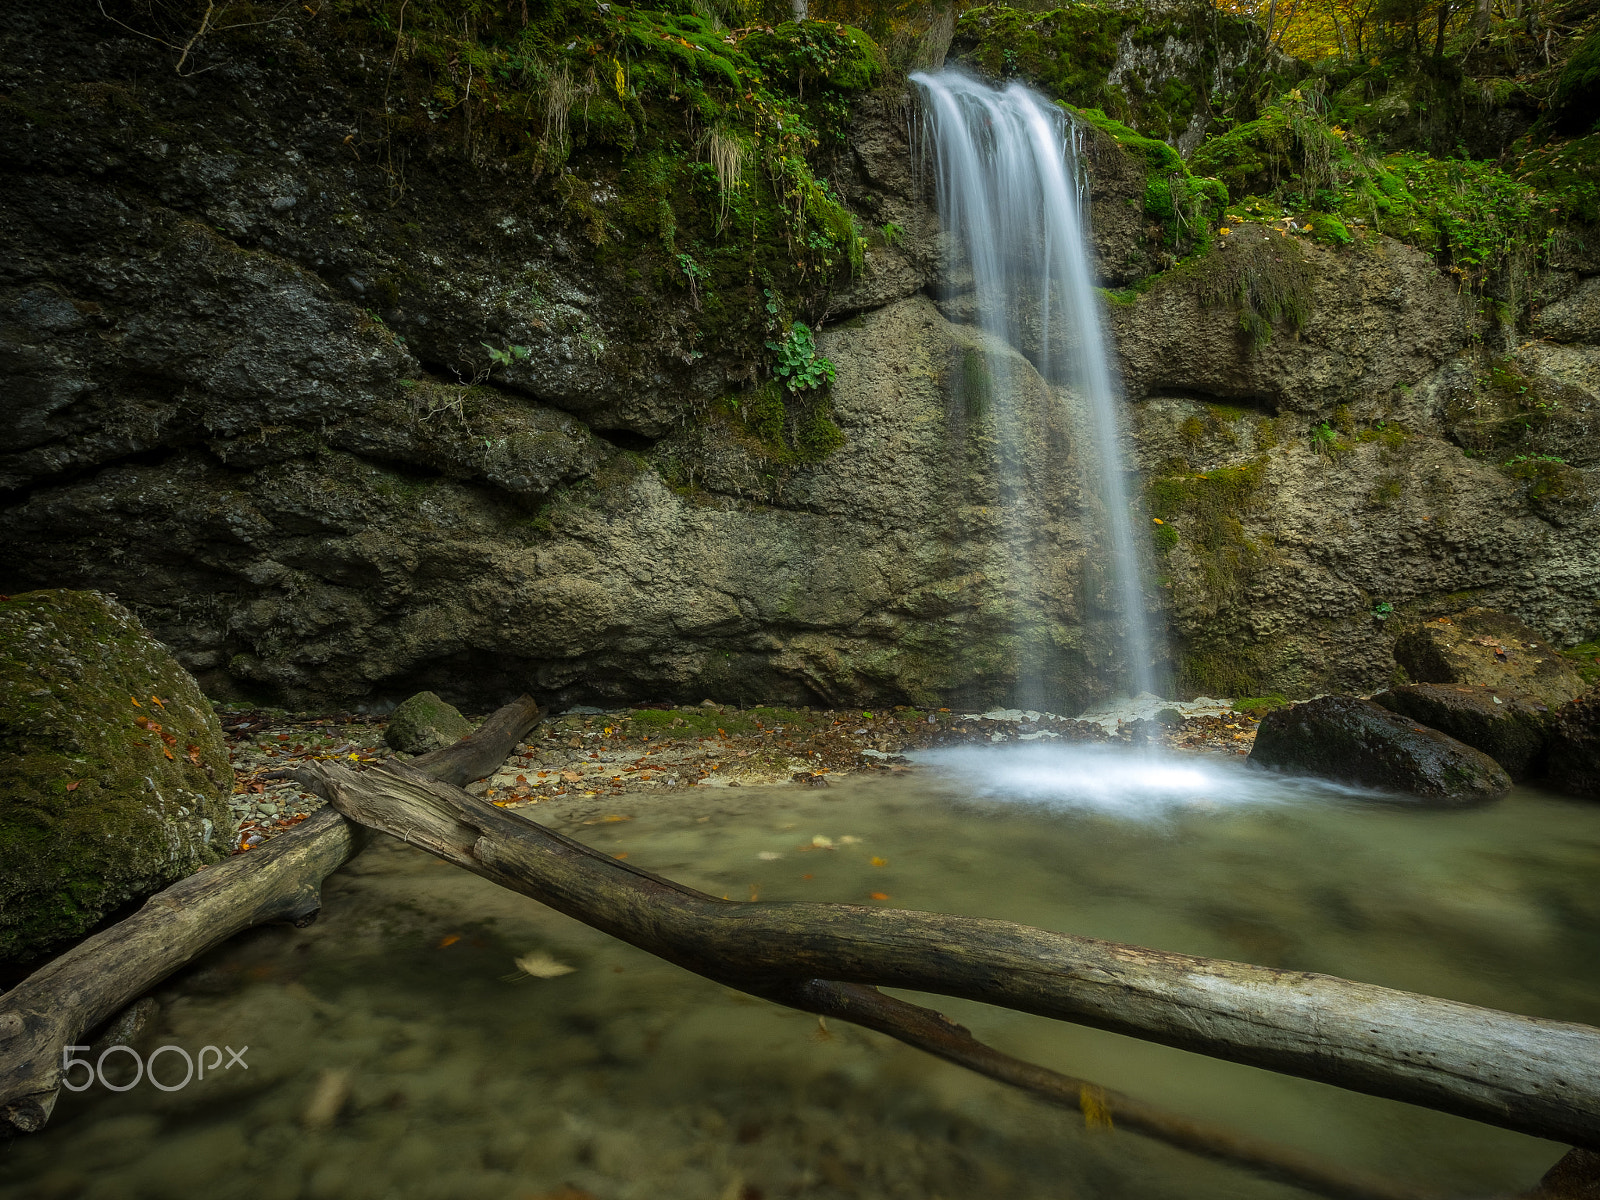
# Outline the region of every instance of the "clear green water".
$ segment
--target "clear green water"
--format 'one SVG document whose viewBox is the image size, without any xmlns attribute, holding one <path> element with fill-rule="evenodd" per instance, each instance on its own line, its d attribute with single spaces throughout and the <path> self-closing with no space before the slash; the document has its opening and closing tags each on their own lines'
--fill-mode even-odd
<svg viewBox="0 0 1600 1200">
<path fill-rule="evenodd" d="M 0 1152 L 0 1197 L 373 1197 L 770 1200 L 777 1197 L 1042 1197 L 1261 1198 L 1302 1195 L 1117 1131 L 1086 1130 L 1079 1115 L 1050 1108 L 867 1032 L 789 1012 L 696 978 L 401 844 L 384 839 L 326 886 L 324 916 L 308 930 L 267 929 L 237 940 L 164 989 L 156 1044 L 249 1046 L 248 1064 L 168 1094 L 149 1086 L 64 1096 L 51 1127 Z M 943 764 L 944 774 L 843 782 L 825 790 L 747 788 L 627 801 L 628 823 L 557 826 L 629 861 L 722 896 L 867 902 L 986 915 L 1168 949 L 1330 973 L 1542 1016 L 1600 1024 L 1600 808 L 1522 791 L 1484 809 L 1452 813 L 1365 804 L 1334 792 L 1211 767 L 1194 776 L 1131 781 L 1044 756 Z M 1563 1147 L 1410 1107 L 1058 1023 L 938 998 L 923 998 L 1006 1050 L 1161 1104 L 1447 1192 L 1480 1196 L 1529 1186 Z M 328 1072 L 344 1073 L 349 1097 L 331 1124 L 307 1123 L 307 1108 Z M 521 976 L 512 960 L 533 950 L 576 969 L 555 979 Z"/>
</svg>

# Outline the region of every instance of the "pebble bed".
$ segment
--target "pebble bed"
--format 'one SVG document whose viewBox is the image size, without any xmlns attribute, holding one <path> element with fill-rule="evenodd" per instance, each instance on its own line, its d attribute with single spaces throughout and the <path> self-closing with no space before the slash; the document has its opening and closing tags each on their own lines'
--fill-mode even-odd
<svg viewBox="0 0 1600 1200">
<path fill-rule="evenodd" d="M 900 773 L 917 769 L 903 757 L 907 752 L 938 747 L 1041 741 L 1146 744 L 1184 750 L 1249 754 L 1258 719 L 1223 709 L 1163 722 L 1152 719 L 1085 721 L 1037 711 L 1009 709 L 963 714 L 944 709 L 833 710 L 722 706 L 706 700 L 701 705 L 604 711 L 582 708 L 546 717 L 493 775 L 467 788 L 501 807 L 522 808 L 553 800 L 585 799 L 692 788 L 785 785 L 820 787 L 855 773 Z M 231 800 L 236 852 L 246 851 L 298 824 L 325 802 L 279 774 L 305 761 L 336 761 L 356 769 L 399 756 L 384 743 L 385 719 L 366 715 L 294 713 L 271 709 L 219 709 L 236 778 Z"/>
</svg>

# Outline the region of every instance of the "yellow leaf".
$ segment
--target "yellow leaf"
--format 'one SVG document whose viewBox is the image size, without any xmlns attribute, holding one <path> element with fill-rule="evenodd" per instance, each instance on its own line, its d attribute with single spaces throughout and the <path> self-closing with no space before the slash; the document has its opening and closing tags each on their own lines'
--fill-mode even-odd
<svg viewBox="0 0 1600 1200">
<path fill-rule="evenodd" d="M 613 57 L 613 63 L 615 70 L 614 86 L 620 99 L 624 97 L 625 83 L 625 74 L 623 68 L 617 59 Z"/>
<path fill-rule="evenodd" d="M 1231 234 L 1231 228 L 1227 226 L 1219 227 L 1218 233 L 1225 235 Z"/>
<path fill-rule="evenodd" d="M 1080 1107 L 1084 1115 L 1086 1127 L 1091 1129 L 1098 1128 L 1112 1129 L 1113 1125 L 1111 1114 L 1104 1089 L 1091 1084 L 1085 1084 L 1080 1087 Z"/>
<path fill-rule="evenodd" d="M 560 962 L 543 951 L 533 951 L 514 959 L 515 965 L 528 977 L 544 979 L 553 978 L 574 972 L 576 968 Z"/>
<path fill-rule="evenodd" d="M 1153 522 L 1158 525 L 1163 525 L 1166 523 L 1159 518 L 1152 518 Z"/>
<path fill-rule="evenodd" d="M 873 856 L 870 860 L 870 865 L 874 867 L 886 867 L 888 864 L 888 860 L 878 856 Z"/>
</svg>

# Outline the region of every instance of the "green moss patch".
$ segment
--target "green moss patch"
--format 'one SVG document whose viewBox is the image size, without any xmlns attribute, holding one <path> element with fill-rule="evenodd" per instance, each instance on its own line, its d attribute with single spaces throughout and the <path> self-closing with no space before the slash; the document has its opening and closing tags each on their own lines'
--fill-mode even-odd
<svg viewBox="0 0 1600 1200">
<path fill-rule="evenodd" d="M 157 890 L 213 860 L 230 837 L 227 801 L 233 777 L 217 717 L 195 683 L 127 610 L 95 592 L 41 591 L 0 600 L 0 960 L 23 959 L 81 935 L 115 908 Z"/>
</svg>

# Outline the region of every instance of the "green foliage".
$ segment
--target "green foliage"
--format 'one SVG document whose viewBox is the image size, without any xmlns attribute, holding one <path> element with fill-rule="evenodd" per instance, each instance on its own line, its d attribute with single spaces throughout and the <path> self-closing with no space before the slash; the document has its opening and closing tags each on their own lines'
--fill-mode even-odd
<svg viewBox="0 0 1600 1200">
<path fill-rule="evenodd" d="M 833 419 L 831 405 L 824 394 L 816 391 L 788 392 L 775 380 L 748 392 L 719 401 L 718 408 L 742 433 L 747 448 L 774 466 L 790 468 L 816 463 L 826 458 L 844 445 L 845 437 Z"/>
<path fill-rule="evenodd" d="M 1600 684 L 1600 641 L 1591 641 L 1561 651 L 1585 683 L 1592 685 Z"/>
<path fill-rule="evenodd" d="M 1254 349 L 1270 342 L 1276 325 L 1285 323 L 1298 333 L 1310 321 L 1314 272 L 1302 247 L 1292 241 L 1272 238 L 1243 242 L 1213 253 L 1193 268 L 1203 272 L 1199 293 L 1202 304 L 1230 303 L 1239 312 L 1239 328 Z"/>
<path fill-rule="evenodd" d="M 1253 93 L 1263 85 L 1265 38 L 1259 25 L 1223 10 L 1195 5 L 1165 6 L 1087 2 L 1038 13 L 997 3 L 969 9 L 958 18 L 952 50 L 997 78 L 1021 78 L 1044 93 L 1078 108 L 1097 110 L 1156 139 L 1176 141 L 1197 114 L 1210 118 L 1214 101 L 1253 111 L 1254 100 L 1237 92 Z M 1195 46 L 1194 57 L 1177 62 L 1178 74 L 1164 79 L 1142 59 L 1160 55 L 1170 38 Z M 1124 43 L 1143 53 L 1112 83 L 1108 78 Z M 1241 75 L 1218 81 L 1220 55 L 1243 58 L 1247 64 Z"/>
<path fill-rule="evenodd" d="M 530 354 L 530 347 L 519 345 L 510 345 L 503 349 L 498 349 L 486 343 L 480 343 L 487 351 L 492 364 L 504 367 L 510 367 L 514 362 L 525 360 Z"/>
<path fill-rule="evenodd" d="M 1370 615 L 1375 619 L 1381 622 L 1387 621 L 1393 614 L 1395 606 L 1391 603 L 1386 601 L 1376 604 L 1370 611 Z"/>
<path fill-rule="evenodd" d="M 1267 458 L 1261 457 L 1236 467 L 1227 467 L 1200 474 L 1157 477 L 1147 485 L 1146 504 L 1151 517 L 1161 522 L 1154 535 L 1157 546 L 1164 554 L 1182 544 L 1189 549 L 1206 599 L 1215 606 L 1239 595 L 1263 562 L 1263 547 L 1246 536 L 1241 519 L 1258 504 L 1258 494 L 1266 479 Z"/>
<path fill-rule="evenodd" d="M 992 382 L 984 352 L 969 346 L 961 351 L 960 393 L 965 412 L 969 419 L 981 419 L 990 410 Z"/>
<path fill-rule="evenodd" d="M 1146 217 L 1164 227 L 1164 243 L 1188 252 L 1202 251 L 1212 242 L 1212 232 L 1229 201 L 1228 189 L 1220 180 L 1193 175 L 1176 150 L 1164 142 L 1140 134 L 1095 108 L 1074 113 L 1102 136 L 1109 138 L 1146 169 L 1146 184 L 1143 205 Z"/>
<path fill-rule="evenodd" d="M 1232 705 L 1235 711 L 1257 717 L 1263 716 L 1268 712 L 1289 706 L 1291 702 L 1283 695 L 1277 693 L 1259 697 L 1241 697 L 1234 700 Z"/>
<path fill-rule="evenodd" d="M 1435 255 L 1442 266 L 1469 284 L 1480 286 L 1506 271 L 1513 294 L 1527 278 L 1537 254 L 1549 244 L 1555 226 L 1562 220 L 1594 220 L 1600 213 L 1599 175 L 1600 137 L 1593 155 L 1572 144 L 1524 149 L 1514 168 L 1460 158 L 1437 158 L 1415 152 L 1374 155 L 1363 138 L 1326 117 L 1327 102 L 1315 91 L 1296 89 L 1268 105 L 1260 117 L 1207 142 L 1191 156 L 1191 169 L 1216 173 L 1241 200 L 1232 209 L 1238 217 L 1294 223 L 1316 240 L 1338 248 L 1352 243 L 1364 229 L 1407 241 Z"/>
<path fill-rule="evenodd" d="M 817 352 L 812 332 L 803 322 L 795 321 L 782 341 L 767 343 L 767 348 L 775 353 L 777 360 L 774 370 L 784 388 L 797 392 L 817 389 L 832 383 L 835 376 L 835 367 L 831 361 Z"/>
<path fill-rule="evenodd" d="M 1547 513 L 1567 507 L 1581 508 L 1589 503 L 1589 492 L 1584 474 L 1567 464 L 1563 458 L 1546 455 L 1519 455 L 1501 464 L 1501 470 L 1512 478 L 1527 483 L 1526 497 L 1534 507 Z"/>
<path fill-rule="evenodd" d="M 1336 458 L 1348 451 L 1351 447 L 1328 422 L 1324 421 L 1313 427 L 1310 434 L 1311 449 L 1321 457 Z"/>
</svg>

